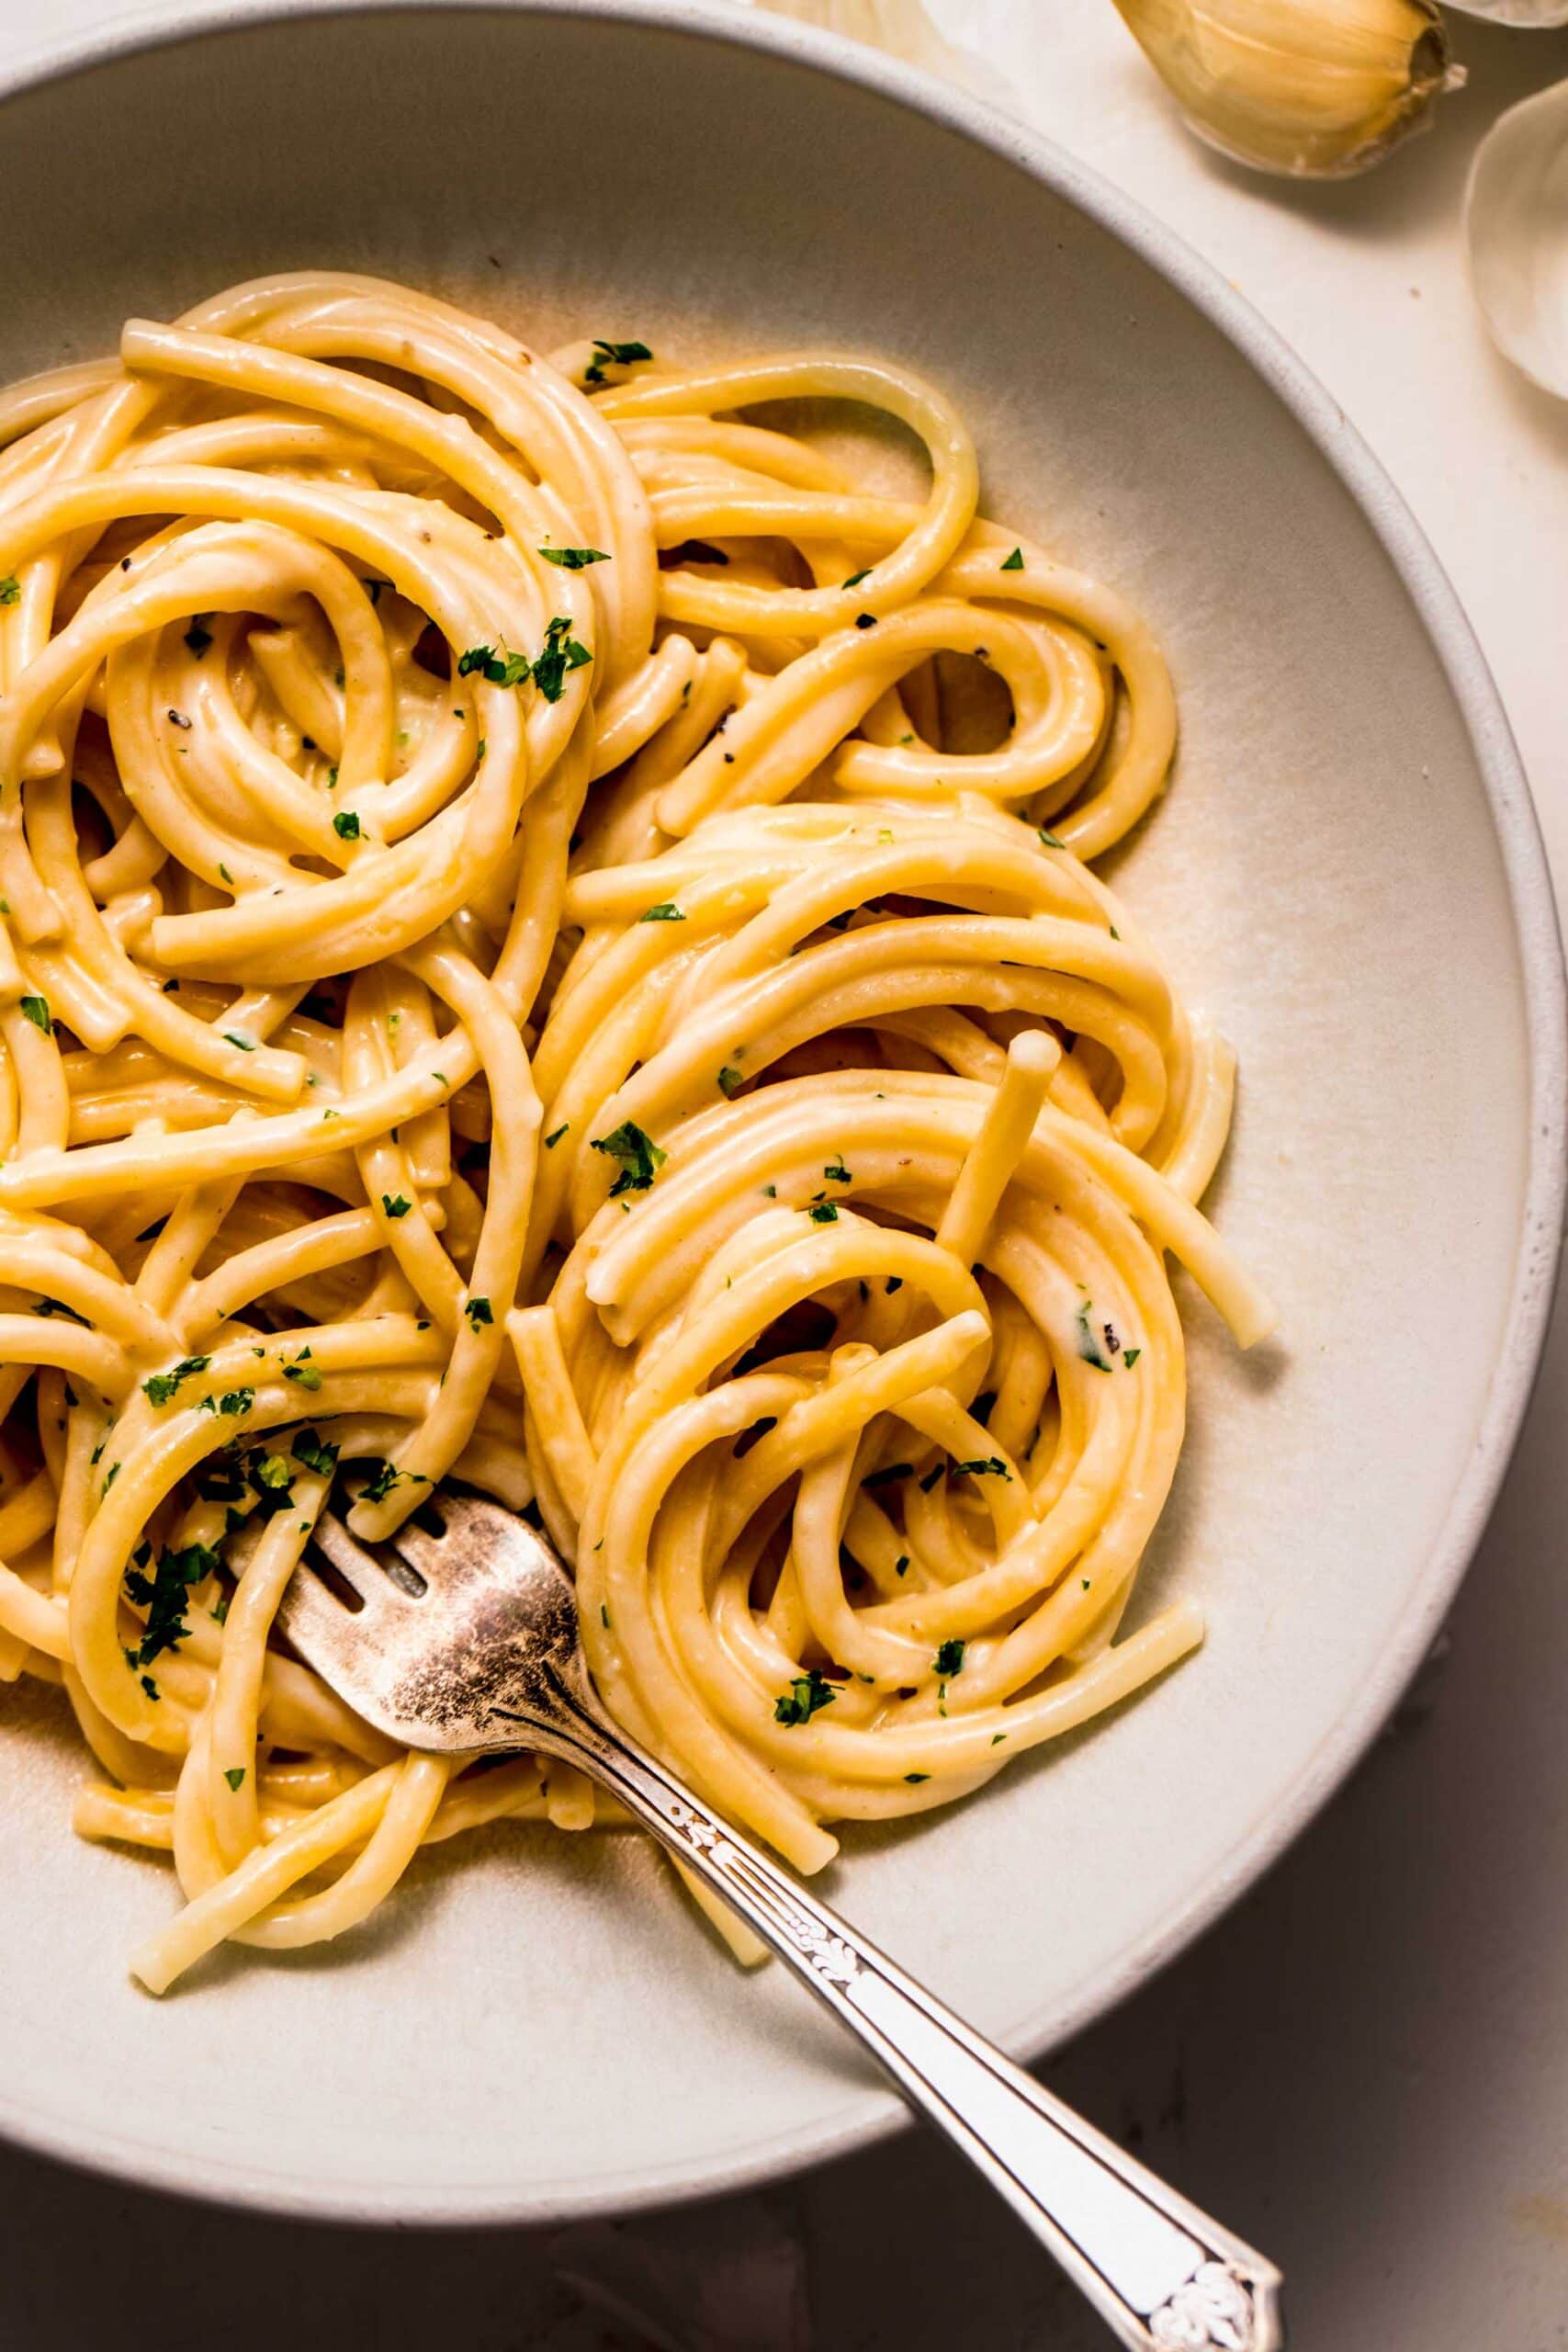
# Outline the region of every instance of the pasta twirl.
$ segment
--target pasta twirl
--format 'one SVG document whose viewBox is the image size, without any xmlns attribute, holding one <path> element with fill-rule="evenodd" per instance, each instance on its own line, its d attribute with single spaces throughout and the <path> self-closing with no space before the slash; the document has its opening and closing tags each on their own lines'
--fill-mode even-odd
<svg viewBox="0 0 1568 2352">
<path fill-rule="evenodd" d="M 0 1674 L 59 1682 L 98 1770 L 75 1809 L 81 1833 L 171 1850 L 186 1906 L 132 1962 L 159 1990 L 223 1936 L 276 1950 L 338 1936 L 388 1895 L 420 1845 L 506 1815 L 585 1827 L 595 1805 L 578 1777 L 535 1758 L 463 1770 L 390 1749 L 274 1639 L 274 1611 L 342 1466 L 362 1466 L 350 1524 L 381 1539 L 450 1475 L 537 1517 L 575 1567 L 592 1674 L 618 1718 L 804 1870 L 832 1856 L 831 1822 L 906 1814 L 956 1796 L 1148 1681 L 1201 1638 L 1185 1601 L 1127 1633 L 1122 1621 L 1183 1440 L 1183 1349 L 1166 1256 L 1181 1258 L 1244 1345 L 1269 1328 L 1269 1306 L 1198 1211 L 1231 1115 L 1232 1056 L 1176 999 L 1147 941 L 1089 866 L 1161 791 L 1175 743 L 1175 703 L 1152 636 L 1114 594 L 981 517 L 975 445 L 952 402 L 891 365 L 817 354 L 682 370 L 642 343 L 592 338 L 547 358 L 443 301 L 369 278 L 297 274 L 231 289 L 172 325 L 130 322 L 117 363 L 32 380 L 0 401 Z M 924 497 L 887 497 L 791 422 L 842 400 L 878 408 L 925 447 Z"/>
</svg>

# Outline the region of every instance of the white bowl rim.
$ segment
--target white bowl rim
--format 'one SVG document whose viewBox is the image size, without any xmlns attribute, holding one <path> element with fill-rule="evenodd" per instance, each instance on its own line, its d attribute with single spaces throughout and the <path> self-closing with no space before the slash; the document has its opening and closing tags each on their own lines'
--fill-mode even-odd
<svg viewBox="0 0 1568 2352">
<path fill-rule="evenodd" d="M 1344 484 L 1392 562 L 1437 652 L 1470 735 L 1499 845 L 1518 948 L 1529 1061 L 1528 1172 L 1507 1317 L 1475 1442 L 1404 1618 L 1373 1672 L 1355 1690 L 1283 1802 L 1066 2018 L 1026 2019 L 1007 2041 L 1021 2061 L 1063 2045 L 1177 1958 L 1276 1861 L 1339 1788 L 1379 1733 L 1436 1637 L 1479 1544 L 1517 1443 L 1545 1346 L 1568 1202 L 1568 989 L 1555 897 L 1535 808 L 1505 709 L 1477 639 L 1438 556 L 1385 469 L 1306 364 L 1221 273 L 1134 199 L 1048 140 L 974 96 L 845 37 L 717 0 L 152 0 L 129 19 L 36 48 L 0 72 L 0 104 L 85 70 L 203 36 L 308 18 L 446 12 L 608 20 L 729 43 L 808 66 L 897 103 L 1023 170 L 1129 248 L 1217 328 L 1281 401 Z M 783 2134 L 724 2164 L 603 2176 L 589 2193 L 502 2192 L 476 2184 L 424 2192 L 420 2201 L 381 2184 L 310 2183 L 268 2169 L 151 2146 L 124 2132 L 42 2121 L 0 2102 L 0 2139 L 80 2168 L 214 2202 L 290 2217 L 351 2223 L 447 2226 L 554 2222 L 659 2207 L 761 2185 L 873 2143 L 911 2120 L 892 2092 L 859 2092 L 838 2114 Z"/>
</svg>

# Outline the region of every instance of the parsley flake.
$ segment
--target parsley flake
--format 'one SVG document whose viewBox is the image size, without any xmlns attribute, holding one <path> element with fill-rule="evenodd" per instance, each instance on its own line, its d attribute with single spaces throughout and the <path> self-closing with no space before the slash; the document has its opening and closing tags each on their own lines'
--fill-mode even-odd
<svg viewBox="0 0 1568 2352">
<path fill-rule="evenodd" d="M 336 1470 L 339 1450 L 332 1443 L 321 1441 L 314 1430 L 305 1430 L 297 1433 L 290 1448 L 292 1457 L 306 1469 L 322 1476 L 331 1477 Z"/>
<path fill-rule="evenodd" d="M 1102 1373 L 1109 1374 L 1113 1367 L 1100 1351 L 1099 1342 L 1089 1324 L 1090 1303 L 1086 1301 L 1079 1305 L 1077 1312 L 1077 1353 L 1080 1359 Z"/>
<path fill-rule="evenodd" d="M 547 561 L 559 568 L 574 571 L 582 570 L 592 564 L 611 560 L 606 552 L 591 548 L 555 548 L 545 546 L 538 549 L 539 554 Z"/>
<path fill-rule="evenodd" d="M 615 1198 L 626 1192 L 649 1190 L 659 1169 L 666 1162 L 667 1155 L 635 1122 L 626 1121 L 606 1136 L 592 1139 L 591 1148 L 618 1159 L 622 1171 L 611 1187 L 609 1198 Z"/>
<path fill-rule="evenodd" d="M 816 1668 L 811 1668 L 804 1674 L 793 1679 L 788 1691 L 776 1700 L 773 1720 L 783 1724 L 792 1726 L 807 1724 L 813 1713 L 831 1703 L 836 1696 L 835 1690 Z"/>
<path fill-rule="evenodd" d="M 172 1398 L 185 1380 L 206 1370 L 211 1360 L 207 1354 L 184 1358 L 167 1373 L 153 1374 L 141 1384 L 143 1392 L 153 1406 L 162 1406 Z"/>
<path fill-rule="evenodd" d="M 650 361 L 654 355 L 647 344 L 638 340 L 614 342 L 595 337 L 592 342 L 593 356 L 584 372 L 584 383 L 597 385 L 605 383 L 605 366 L 629 366 L 640 361 Z"/>
<path fill-rule="evenodd" d="M 31 993 L 21 996 L 18 1008 L 27 1021 L 47 1036 L 51 1035 L 52 1027 L 51 1011 L 47 999 L 41 994 Z"/>
</svg>

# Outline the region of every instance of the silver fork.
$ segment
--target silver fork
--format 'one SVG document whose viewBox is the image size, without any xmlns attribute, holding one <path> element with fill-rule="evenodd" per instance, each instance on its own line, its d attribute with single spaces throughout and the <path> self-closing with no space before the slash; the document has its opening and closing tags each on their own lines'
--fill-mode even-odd
<svg viewBox="0 0 1568 2352">
<path fill-rule="evenodd" d="M 553 1548 L 519 1518 L 488 1500 L 444 1488 L 385 1545 L 367 1546 L 328 1512 L 314 1535 L 336 1593 L 306 1558 L 285 1593 L 278 1623 L 300 1657 L 367 1722 L 398 1742 L 433 1753 L 468 1755 L 524 1747 L 569 1761 L 606 1789 L 689 1870 L 705 1881 L 864 2045 L 915 2108 L 942 2130 L 1055 2256 L 1124 2346 L 1147 2352 L 1275 2352 L 1283 2345 L 1279 2271 L 1055 2098 L 730 1826 L 616 1726 L 595 1697 L 586 1670 L 571 1581 Z"/>
</svg>

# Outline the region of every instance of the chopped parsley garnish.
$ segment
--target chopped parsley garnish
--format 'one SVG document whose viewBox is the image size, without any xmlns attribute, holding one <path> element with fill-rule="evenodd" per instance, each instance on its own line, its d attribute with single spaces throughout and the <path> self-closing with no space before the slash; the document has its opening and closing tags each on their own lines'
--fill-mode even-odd
<svg viewBox="0 0 1568 2352">
<path fill-rule="evenodd" d="M 1008 571 L 1021 571 L 1024 568 L 1024 561 L 1021 547 L 1015 547 L 1012 552 L 1002 563 L 999 568 Z"/>
<path fill-rule="evenodd" d="M 321 1440 L 315 1430 L 306 1430 L 297 1432 L 291 1445 L 291 1456 L 305 1468 L 321 1476 L 330 1477 L 336 1471 L 338 1450 L 335 1444 Z"/>
<path fill-rule="evenodd" d="M 10 574 L 0 580 L 0 605 L 12 606 L 18 601 L 20 594 L 19 582 L 16 575 Z"/>
<path fill-rule="evenodd" d="M 151 1675 L 144 1672 L 140 1676 L 141 1686 L 150 1700 L 156 1702 L 160 1699 L 160 1692 L 156 1682 Z"/>
<path fill-rule="evenodd" d="M 945 1641 L 939 1646 L 933 1661 L 934 1670 L 939 1677 L 949 1678 L 956 1675 L 963 1668 L 966 1645 L 963 1639 L 953 1638 Z"/>
<path fill-rule="evenodd" d="M 570 571 L 581 571 L 592 564 L 611 560 L 606 552 L 591 548 L 556 548 L 546 546 L 537 550 L 545 560 L 557 567 Z"/>
<path fill-rule="evenodd" d="M 1109 1374 L 1113 1367 L 1100 1351 L 1099 1342 L 1089 1324 L 1089 1302 L 1084 1301 L 1077 1310 L 1077 1355 L 1086 1363 L 1103 1373 Z"/>
<path fill-rule="evenodd" d="M 184 635 L 184 642 L 194 657 L 199 660 L 213 642 L 212 633 L 204 626 L 204 616 L 196 616 Z"/>
<path fill-rule="evenodd" d="M 591 1139 L 591 1148 L 609 1155 L 620 1162 L 622 1171 L 612 1186 L 609 1197 L 615 1198 L 626 1192 L 649 1190 L 659 1169 L 664 1164 L 668 1155 L 635 1123 L 628 1119 L 606 1136 Z"/>
<path fill-rule="evenodd" d="M 546 1149 L 553 1149 L 569 1131 L 570 1122 L 565 1122 L 543 1139 Z"/>
<path fill-rule="evenodd" d="M 847 1184 L 852 1182 L 852 1177 L 840 1158 L 835 1161 L 825 1165 L 823 1170 L 824 1175 L 829 1181 Z"/>
<path fill-rule="evenodd" d="M 386 1498 L 403 1480 L 404 1475 L 396 1469 L 390 1462 L 383 1460 L 379 1463 L 373 1476 L 361 1491 L 358 1500 L 365 1503 L 377 1504 Z"/>
<path fill-rule="evenodd" d="M 639 922 L 679 922 L 686 919 L 682 910 L 672 901 L 663 901 L 651 906 L 645 910 L 638 919 Z"/>
<path fill-rule="evenodd" d="M 51 1015 L 47 999 L 42 994 L 29 993 L 20 997 L 19 1008 L 24 1017 L 46 1036 L 51 1034 Z"/>
<path fill-rule="evenodd" d="M 922 1772 L 910 1772 L 904 1776 L 906 1781 L 910 1784 L 918 1784 L 922 1783 L 929 1780 L 930 1775 Z"/>
<path fill-rule="evenodd" d="M 813 1223 L 822 1225 L 837 1221 L 839 1214 L 837 1204 L 824 1202 L 810 1205 L 807 1213 Z"/>
<path fill-rule="evenodd" d="M 953 1464 L 952 1473 L 953 1476 L 992 1475 L 1010 1480 L 1010 1474 L 1002 1459 L 994 1455 L 989 1457 L 973 1459 Z"/>
<path fill-rule="evenodd" d="M 607 365 L 625 366 L 652 359 L 653 354 L 649 346 L 639 340 L 616 342 L 593 337 L 593 356 L 584 374 L 584 383 L 602 384 L 605 381 L 604 368 Z"/>
<path fill-rule="evenodd" d="M 268 1453 L 250 1455 L 243 1464 L 246 1478 L 256 1498 L 256 1515 L 263 1520 L 269 1520 L 291 1506 L 292 1498 L 292 1476 L 288 1462 L 282 1455 Z"/>
<path fill-rule="evenodd" d="M 345 840 L 356 840 L 361 838 L 361 825 L 359 816 L 352 811 L 343 810 L 333 815 L 333 830 L 339 838 Z"/>
<path fill-rule="evenodd" d="M 472 1329 L 477 1331 L 480 1327 L 493 1325 L 493 1316 L 490 1299 L 484 1296 L 473 1296 L 467 1301 L 463 1310 Z"/>
<path fill-rule="evenodd" d="M 882 1467 L 867 1475 L 860 1483 L 863 1488 L 871 1489 L 904 1479 L 913 1475 L 913 1465 L 907 1462 L 898 1462 Z"/>
<path fill-rule="evenodd" d="M 243 1033 L 233 1032 L 223 1033 L 225 1040 L 240 1050 L 249 1053 L 256 1050 L 255 1041 L 245 1036 Z"/>
<path fill-rule="evenodd" d="M 247 1414 L 254 1407 L 255 1392 L 254 1387 L 245 1386 L 225 1393 L 217 1399 L 216 1409 L 221 1417 L 235 1418 Z M 204 1399 L 204 1409 L 212 1409 L 212 1399 Z"/>
<path fill-rule="evenodd" d="M 793 1679 L 788 1691 L 776 1700 L 773 1720 L 783 1724 L 793 1726 L 807 1723 L 813 1713 L 831 1703 L 836 1695 L 833 1686 L 813 1667 L 804 1674 Z"/>
<path fill-rule="evenodd" d="M 716 1081 L 727 1099 L 734 1099 L 745 1082 L 742 1073 L 732 1065 L 726 1065 L 719 1069 Z"/>
<path fill-rule="evenodd" d="M 232 885 L 232 876 L 226 865 L 220 862 L 217 869 L 220 876 L 225 884 Z"/>
<path fill-rule="evenodd" d="M 126 1570 L 124 1581 L 128 1597 L 137 1605 L 148 1609 L 147 1623 L 140 1645 L 130 1656 L 134 1664 L 145 1667 L 165 1649 L 174 1649 L 190 1632 L 184 1614 L 188 1589 L 219 1570 L 218 1555 L 198 1543 L 177 1552 L 166 1550 L 161 1553 L 152 1579 L 135 1567 Z"/>
<path fill-rule="evenodd" d="M 311 1351 L 308 1346 L 294 1362 L 280 1365 L 283 1377 L 312 1393 L 321 1390 L 322 1378 L 321 1372 L 310 1361 Z"/>
<path fill-rule="evenodd" d="M 485 644 L 468 649 L 459 656 L 457 667 L 457 676 L 466 677 L 478 670 L 491 684 L 502 686 L 516 686 L 525 682 L 530 674 L 530 663 L 525 656 Z"/>
<path fill-rule="evenodd" d="M 899 1555 L 895 1563 L 895 1573 L 901 1577 L 905 1576 L 910 1564 L 910 1555 Z"/>
<path fill-rule="evenodd" d="M 246 1768 L 231 1768 L 225 1770 L 223 1776 L 231 1790 L 237 1792 L 246 1778 Z"/>
<path fill-rule="evenodd" d="M 570 616 L 558 616 L 547 624 L 543 650 L 533 664 L 533 680 L 547 701 L 553 704 L 561 698 L 567 673 L 590 662 L 592 657 L 587 649 L 570 635 Z"/>
<path fill-rule="evenodd" d="M 231 1597 L 224 1592 L 209 1612 L 211 1619 L 221 1626 L 227 1622 L 231 1604 Z"/>
<path fill-rule="evenodd" d="M 1043 826 L 1039 828 L 1040 837 L 1045 845 L 1055 849 L 1063 850 L 1066 845 L 1053 832 Z"/>
<path fill-rule="evenodd" d="M 1142 1351 L 1142 1347 L 1134 1346 L 1124 1349 L 1122 1359 L 1124 1365 L 1130 1367 L 1136 1362 Z"/>
<path fill-rule="evenodd" d="M 143 1392 L 153 1406 L 162 1406 L 172 1398 L 185 1380 L 206 1370 L 211 1360 L 207 1354 L 185 1358 L 166 1373 L 152 1375 L 141 1384 Z"/>
<path fill-rule="evenodd" d="M 401 1194 L 392 1196 L 383 1193 L 381 1197 L 381 1204 L 384 1215 L 390 1220 L 397 1221 L 410 1214 L 412 1204 L 411 1201 Z"/>
<path fill-rule="evenodd" d="M 855 620 L 856 628 L 863 630 L 867 629 L 876 625 L 876 616 L 867 612 L 863 612 L 857 615 Z"/>
<path fill-rule="evenodd" d="M 102 1483 L 101 1496 L 106 1497 L 115 1482 L 122 1465 L 118 1459 L 110 1466 Z"/>
<path fill-rule="evenodd" d="M 848 577 L 841 584 L 844 590 L 851 589 L 858 585 L 870 576 L 871 567 L 865 567 Z"/>
</svg>

